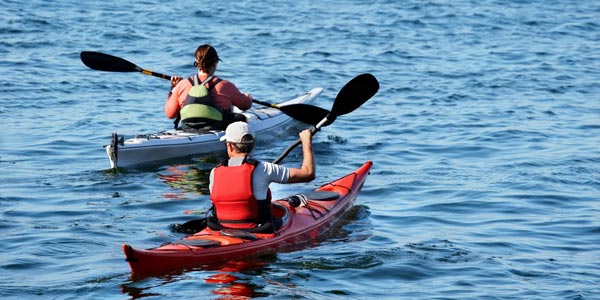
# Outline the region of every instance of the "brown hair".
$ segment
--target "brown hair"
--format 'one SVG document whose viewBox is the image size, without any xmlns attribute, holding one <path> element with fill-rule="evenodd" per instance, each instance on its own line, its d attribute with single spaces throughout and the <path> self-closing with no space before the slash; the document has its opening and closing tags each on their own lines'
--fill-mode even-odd
<svg viewBox="0 0 600 300">
<path fill-rule="evenodd" d="M 231 143 L 236 151 L 240 153 L 245 153 L 247 154 L 251 152 L 254 146 L 254 138 L 249 134 L 245 134 L 241 139 L 241 143 Z"/>
<path fill-rule="evenodd" d="M 199 66 L 201 70 L 208 73 L 208 69 L 218 62 L 220 60 L 215 48 L 207 44 L 205 44 L 198 47 L 195 52 L 195 55 L 197 66 Z"/>
</svg>

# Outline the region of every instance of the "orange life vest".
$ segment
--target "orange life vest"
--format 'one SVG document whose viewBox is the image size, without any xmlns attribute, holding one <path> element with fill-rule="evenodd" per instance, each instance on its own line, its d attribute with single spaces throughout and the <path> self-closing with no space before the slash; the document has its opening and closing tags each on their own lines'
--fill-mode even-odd
<svg viewBox="0 0 600 300">
<path fill-rule="evenodd" d="M 258 162 L 254 160 L 244 159 L 244 162 L 239 166 L 228 166 L 226 161 L 214 169 L 212 190 L 210 198 L 215 208 L 216 217 L 221 224 L 230 228 L 255 228 L 260 221 L 261 214 L 259 210 L 259 202 L 254 195 L 252 189 L 252 174 L 255 167 Z"/>
</svg>

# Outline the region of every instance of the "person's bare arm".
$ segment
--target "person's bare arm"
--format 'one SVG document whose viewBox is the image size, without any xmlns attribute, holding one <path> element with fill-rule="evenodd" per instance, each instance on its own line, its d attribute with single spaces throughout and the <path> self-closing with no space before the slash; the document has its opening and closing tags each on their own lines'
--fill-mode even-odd
<svg viewBox="0 0 600 300">
<path fill-rule="evenodd" d="M 302 131 L 299 135 L 302 142 L 303 159 L 301 168 L 289 168 L 289 174 L 288 183 L 308 182 L 314 179 L 316 170 L 314 160 L 312 149 L 312 136 L 311 131 L 307 129 Z"/>
</svg>

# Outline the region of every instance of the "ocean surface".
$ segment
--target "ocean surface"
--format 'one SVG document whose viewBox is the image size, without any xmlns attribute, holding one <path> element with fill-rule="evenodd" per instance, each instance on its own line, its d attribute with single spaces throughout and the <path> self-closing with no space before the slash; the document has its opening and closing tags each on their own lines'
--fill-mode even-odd
<svg viewBox="0 0 600 300">
<path fill-rule="evenodd" d="M 600 1 L 568 0 L 529 1 L 505 0 L 235 1 L 82 1 L 2 0 L 0 14 L 0 117 L 3 129 L 0 138 L 0 299 L 562 299 L 600 299 Z M 339 90 L 358 73 L 373 73 L 382 85 L 378 93 L 356 111 L 340 117 L 314 137 L 318 179 L 306 184 L 272 186 L 275 198 L 314 188 L 351 171 L 369 159 L 375 164 L 353 209 L 329 237 L 313 247 L 263 258 L 250 270 L 199 270 L 135 280 L 120 249 L 123 242 L 144 249 L 183 237 L 169 230 L 169 225 L 190 220 L 209 207 L 206 175 L 219 157 L 194 157 L 111 171 L 103 147 L 115 132 L 129 136 L 168 129 L 173 125 L 162 113 L 169 86 L 168 81 L 137 73 L 114 73 L 91 70 L 81 63 L 80 51 L 98 51 L 122 57 L 148 70 L 185 77 L 193 73 L 193 51 L 202 43 L 214 44 L 222 59 L 217 74 L 259 99 L 271 102 L 286 100 L 317 86 L 325 89 L 314 104 L 329 110 Z M 300 126 L 254 151 L 257 159 L 272 160 L 296 139 Z M 297 150 L 284 160 L 285 165 L 298 167 L 301 158 Z"/>
</svg>

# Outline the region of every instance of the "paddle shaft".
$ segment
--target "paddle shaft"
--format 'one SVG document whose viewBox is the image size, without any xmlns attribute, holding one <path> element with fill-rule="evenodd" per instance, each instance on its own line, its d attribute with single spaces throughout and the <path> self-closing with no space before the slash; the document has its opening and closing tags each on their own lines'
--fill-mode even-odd
<svg viewBox="0 0 600 300">
<path fill-rule="evenodd" d="M 153 76 L 168 80 L 171 80 L 171 76 L 155 72 L 149 70 L 141 69 L 140 67 L 140 72 L 144 74 Z"/>
<path fill-rule="evenodd" d="M 268 107 L 276 108 L 278 109 L 282 107 L 278 105 L 270 103 L 255 99 L 252 99 L 252 102 L 255 103 Z"/>
<path fill-rule="evenodd" d="M 298 139 L 298 140 L 286 148 L 279 157 L 275 159 L 272 163 L 277 164 L 281 162 L 293 149 L 302 143 L 301 139 Z M 317 131 L 319 131 L 323 124 L 327 122 L 327 117 L 324 119 L 312 129 L 311 130 L 311 135 L 315 135 Z"/>
</svg>

